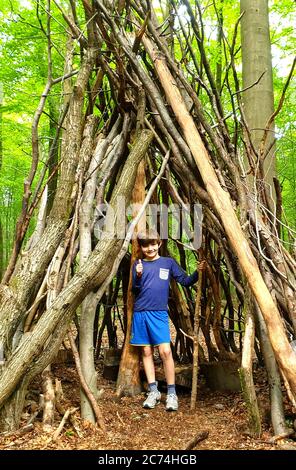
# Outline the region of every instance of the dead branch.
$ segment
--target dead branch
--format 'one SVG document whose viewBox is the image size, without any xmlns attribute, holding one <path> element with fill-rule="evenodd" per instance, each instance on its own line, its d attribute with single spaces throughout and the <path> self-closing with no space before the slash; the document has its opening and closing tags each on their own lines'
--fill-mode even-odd
<svg viewBox="0 0 296 470">
<path fill-rule="evenodd" d="M 16 436 L 20 436 L 32 431 L 34 428 L 33 424 L 28 424 L 23 427 L 15 431 L 4 432 L 0 434 L 1 437 L 5 437 Z"/>
<path fill-rule="evenodd" d="M 191 450 L 200 442 L 206 439 L 209 435 L 209 431 L 202 431 L 202 432 L 198 434 L 190 441 L 189 442 L 185 448 L 185 450 Z"/>
<path fill-rule="evenodd" d="M 53 442 L 55 442 L 60 434 L 69 416 L 79 409 L 80 408 L 71 408 L 73 409 L 68 409 L 65 413 L 57 429 L 54 433 L 52 439 Z"/>
</svg>

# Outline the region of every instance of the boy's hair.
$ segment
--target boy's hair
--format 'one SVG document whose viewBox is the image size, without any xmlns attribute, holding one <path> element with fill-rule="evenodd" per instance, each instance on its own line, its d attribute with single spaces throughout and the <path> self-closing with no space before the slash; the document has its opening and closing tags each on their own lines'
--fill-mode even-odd
<svg viewBox="0 0 296 470">
<path fill-rule="evenodd" d="M 160 244 L 161 242 L 160 237 L 157 231 L 153 229 L 149 229 L 148 231 L 143 231 L 138 233 L 137 235 L 137 239 L 141 247 L 142 246 L 146 246 L 150 243 L 155 243 Z"/>
</svg>

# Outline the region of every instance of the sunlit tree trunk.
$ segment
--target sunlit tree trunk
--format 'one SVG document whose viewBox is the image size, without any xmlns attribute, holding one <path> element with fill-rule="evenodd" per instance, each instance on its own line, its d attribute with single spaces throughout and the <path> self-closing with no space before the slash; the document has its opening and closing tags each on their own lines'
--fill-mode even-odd
<svg viewBox="0 0 296 470">
<path fill-rule="evenodd" d="M 270 36 L 268 8 L 268 0 L 241 0 L 240 4 L 243 14 L 241 22 L 242 63 L 243 81 L 243 89 L 250 87 L 243 94 L 244 109 L 246 120 L 251 132 L 251 137 L 256 151 L 260 154 L 260 143 L 263 136 L 266 125 L 274 110 L 274 101 Z M 273 179 L 276 173 L 275 146 L 273 146 L 263 162 L 264 178 L 264 182 L 268 185 L 266 189 L 272 205 L 271 196 L 274 197 L 274 188 Z M 274 140 L 274 124 L 272 124 L 268 130 L 267 139 L 265 149 L 267 149 Z M 248 180 L 252 188 L 254 181 L 252 177 Z M 270 206 L 274 211 L 274 205 Z M 264 157 L 259 155 L 261 159 Z"/>
</svg>

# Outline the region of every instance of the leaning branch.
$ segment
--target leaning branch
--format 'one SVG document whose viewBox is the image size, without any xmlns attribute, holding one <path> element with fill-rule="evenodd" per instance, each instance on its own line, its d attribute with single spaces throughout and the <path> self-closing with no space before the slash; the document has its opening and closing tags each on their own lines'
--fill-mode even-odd
<svg viewBox="0 0 296 470">
<path fill-rule="evenodd" d="M 69 332 L 68 335 L 75 362 L 81 385 L 92 406 L 94 412 L 98 423 L 101 429 L 106 433 L 106 428 L 103 416 L 99 406 L 93 394 L 89 388 L 85 380 L 82 372 L 80 360 L 78 351 L 74 340 L 71 332 Z"/>
</svg>

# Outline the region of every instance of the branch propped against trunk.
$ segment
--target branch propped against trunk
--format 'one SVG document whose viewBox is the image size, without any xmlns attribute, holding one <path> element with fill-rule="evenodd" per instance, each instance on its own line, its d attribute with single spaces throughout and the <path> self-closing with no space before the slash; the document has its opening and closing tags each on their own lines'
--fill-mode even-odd
<svg viewBox="0 0 296 470">
<path fill-rule="evenodd" d="M 277 360 L 290 386 L 292 393 L 296 398 L 296 355 L 293 351 L 287 339 L 279 312 L 263 279 L 255 259 L 235 213 L 228 193 L 222 189 L 211 163 L 210 158 L 192 118 L 187 109 L 176 83 L 163 59 L 154 48 L 150 40 L 145 35 L 142 40 L 153 62 L 169 103 L 172 108 L 197 165 L 207 190 L 213 201 L 216 210 L 220 217 L 232 248 L 237 256 L 241 267 L 252 292 L 257 301 L 266 322 L 272 346 Z"/>
</svg>

